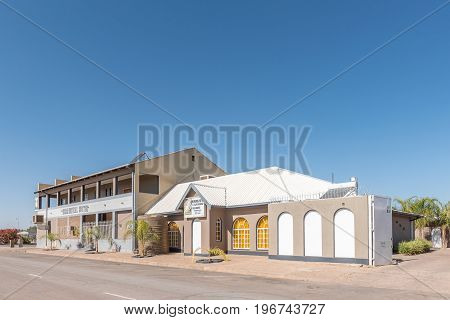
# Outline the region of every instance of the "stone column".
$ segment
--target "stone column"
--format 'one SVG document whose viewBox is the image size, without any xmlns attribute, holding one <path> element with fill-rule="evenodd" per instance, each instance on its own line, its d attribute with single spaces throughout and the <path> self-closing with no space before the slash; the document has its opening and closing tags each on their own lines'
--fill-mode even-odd
<svg viewBox="0 0 450 320">
<path fill-rule="evenodd" d="M 80 228 L 79 232 L 80 230 L 79 234 L 80 232 L 79 239 L 80 243 L 82 243 L 83 235 L 83 215 L 80 215 Z"/>
<path fill-rule="evenodd" d="M 80 202 L 83 202 L 84 201 L 85 187 L 83 184 L 80 188 Z"/>
<path fill-rule="evenodd" d="M 49 196 L 47 193 L 45 197 L 46 201 L 46 212 L 45 216 L 46 226 L 46 248 L 48 245 L 48 238 L 47 240 L 48 232 L 48 216 L 49 200 L 50 202 L 49 197 Z"/>
<path fill-rule="evenodd" d="M 66 230 L 68 238 L 70 235 L 70 237 L 73 236 L 69 233 L 71 233 L 70 226 L 70 220 L 68 216 L 66 219 Z"/>
<path fill-rule="evenodd" d="M 118 182 L 118 177 L 114 177 L 113 179 L 112 186 L 112 196 L 118 195 L 117 194 Z"/>
<path fill-rule="evenodd" d="M 99 199 L 100 197 L 100 191 L 101 185 L 101 181 L 98 181 L 96 184 L 96 199 Z"/>
<path fill-rule="evenodd" d="M 112 214 L 112 235 L 111 235 L 113 240 L 116 240 L 117 237 L 116 232 L 117 215 L 115 211 L 113 211 Z"/>
<path fill-rule="evenodd" d="M 72 193 L 72 189 L 70 187 L 68 190 L 68 203 L 69 205 L 72 201 L 71 200 Z"/>
</svg>

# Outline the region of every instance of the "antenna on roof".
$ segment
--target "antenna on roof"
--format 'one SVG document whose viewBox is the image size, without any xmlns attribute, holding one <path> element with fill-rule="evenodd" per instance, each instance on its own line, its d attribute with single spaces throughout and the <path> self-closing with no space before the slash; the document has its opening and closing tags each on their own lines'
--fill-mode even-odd
<svg viewBox="0 0 450 320">
<path fill-rule="evenodd" d="M 334 172 L 332 172 L 331 175 L 331 179 L 332 181 L 330 182 L 334 183 Z"/>
<path fill-rule="evenodd" d="M 142 152 L 140 153 L 132 159 L 129 163 L 130 165 L 143 160 L 150 160 L 149 156 L 145 153 L 147 152 Z"/>
</svg>

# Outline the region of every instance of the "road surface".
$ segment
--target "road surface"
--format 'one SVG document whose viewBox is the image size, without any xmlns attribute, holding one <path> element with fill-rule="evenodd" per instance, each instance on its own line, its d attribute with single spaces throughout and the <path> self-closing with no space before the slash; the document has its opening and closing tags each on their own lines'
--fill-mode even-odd
<svg viewBox="0 0 450 320">
<path fill-rule="evenodd" d="M 32 254 L 19 251 L 0 250 L 0 296 L 4 299 L 196 299 L 200 300 L 207 299 L 441 299 L 438 295 L 431 292 L 422 292 L 410 290 L 400 290 L 372 288 L 368 282 L 367 287 L 275 279 L 202 271 L 117 263 L 110 262 Z"/>
</svg>

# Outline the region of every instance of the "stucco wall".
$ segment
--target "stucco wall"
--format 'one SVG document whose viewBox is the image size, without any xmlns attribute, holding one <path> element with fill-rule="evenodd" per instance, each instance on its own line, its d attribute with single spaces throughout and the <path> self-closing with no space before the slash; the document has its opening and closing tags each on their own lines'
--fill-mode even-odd
<svg viewBox="0 0 450 320">
<path fill-rule="evenodd" d="M 269 256 L 278 256 L 277 230 L 278 226 L 278 218 L 282 213 L 287 212 L 293 216 L 294 233 L 293 238 L 294 243 L 293 248 L 293 256 L 304 257 L 304 215 L 310 211 L 317 211 L 322 217 L 322 256 L 326 258 L 334 258 L 334 216 L 337 211 L 344 208 L 349 210 L 354 213 L 355 236 L 355 259 L 368 259 L 368 200 L 367 196 L 358 196 L 358 197 L 318 200 L 309 200 L 302 202 L 275 203 L 269 205 Z"/>
<path fill-rule="evenodd" d="M 242 217 L 248 220 L 250 229 L 250 250 L 238 250 L 243 253 L 265 252 L 256 250 L 256 226 L 258 221 L 262 216 L 267 215 L 267 205 L 263 206 L 261 206 L 238 208 L 229 208 L 231 209 L 217 208 L 207 209 L 207 214 L 205 218 L 197 218 L 201 222 L 202 238 L 202 254 L 207 254 L 208 249 L 216 247 L 228 252 L 232 251 L 232 235 L 233 221 L 240 217 Z M 185 219 L 182 221 L 177 221 L 177 225 L 184 227 L 184 253 L 188 254 L 192 254 L 192 227 L 193 219 Z M 215 227 L 217 218 L 222 218 L 222 241 L 216 241 Z M 173 219 L 170 221 L 176 221 Z"/>
<path fill-rule="evenodd" d="M 227 250 L 227 239 L 228 239 L 226 223 L 226 216 L 224 208 L 212 208 L 210 211 L 210 226 L 209 230 L 210 234 L 210 239 L 209 248 L 213 248 L 217 247 L 225 251 Z M 222 222 L 222 237 L 221 241 L 216 241 L 216 223 L 219 218 Z"/>
<path fill-rule="evenodd" d="M 257 247 L 257 243 L 256 230 L 258 220 L 263 216 L 268 214 L 268 208 L 266 204 L 262 206 L 234 208 L 224 210 L 226 213 L 227 244 L 227 249 L 230 251 L 238 251 L 241 253 L 253 253 L 258 252 Z M 232 242 L 233 240 L 232 229 L 233 231 L 233 222 L 240 217 L 244 218 L 249 222 L 250 240 L 250 250 L 234 250 Z M 262 249 L 260 252 L 264 252 Z"/>
<path fill-rule="evenodd" d="M 405 241 L 413 240 L 414 238 L 414 234 L 412 231 L 412 226 L 413 224 L 408 217 L 393 215 L 392 229 L 393 243 L 394 248 L 396 248 L 400 242 Z"/>
<path fill-rule="evenodd" d="M 210 249 L 210 221 L 208 217 L 209 213 L 209 209 L 207 209 L 207 217 L 203 218 L 199 218 L 195 219 L 201 221 L 201 252 L 196 252 L 205 255 L 208 253 L 208 249 Z M 185 219 L 183 225 L 184 223 L 184 253 L 188 254 L 192 254 L 192 226 L 194 219 Z"/>
</svg>

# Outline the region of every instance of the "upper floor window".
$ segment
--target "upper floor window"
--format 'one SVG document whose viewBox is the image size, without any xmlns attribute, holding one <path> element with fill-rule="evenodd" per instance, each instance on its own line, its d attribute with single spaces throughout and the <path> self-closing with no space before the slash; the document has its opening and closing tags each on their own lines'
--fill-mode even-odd
<svg viewBox="0 0 450 320">
<path fill-rule="evenodd" d="M 159 176 L 155 175 L 145 174 L 143 174 L 139 176 L 139 192 L 143 193 L 154 194 L 159 194 Z"/>
</svg>

